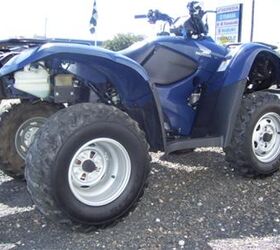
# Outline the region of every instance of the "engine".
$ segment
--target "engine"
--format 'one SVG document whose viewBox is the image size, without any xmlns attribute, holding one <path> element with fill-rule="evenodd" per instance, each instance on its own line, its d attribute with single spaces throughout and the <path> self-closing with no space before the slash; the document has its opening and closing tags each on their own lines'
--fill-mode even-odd
<svg viewBox="0 0 280 250">
<path fill-rule="evenodd" d="M 83 78 L 81 72 L 87 69 L 90 74 L 95 74 L 95 72 L 93 71 L 84 64 L 73 61 L 65 60 L 58 60 L 56 61 L 41 61 L 28 65 L 22 70 L 14 73 L 13 78 L 14 80 L 12 84 L 13 88 L 19 91 L 20 96 L 23 92 L 35 97 L 46 100 L 49 99 L 54 100 L 55 103 L 67 103 L 71 104 L 79 102 L 88 101 L 98 102 L 101 98 L 103 102 L 117 106 L 120 104 L 120 98 L 117 91 L 111 83 L 106 79 L 96 79 L 101 82 L 92 82 L 87 79 Z"/>
</svg>

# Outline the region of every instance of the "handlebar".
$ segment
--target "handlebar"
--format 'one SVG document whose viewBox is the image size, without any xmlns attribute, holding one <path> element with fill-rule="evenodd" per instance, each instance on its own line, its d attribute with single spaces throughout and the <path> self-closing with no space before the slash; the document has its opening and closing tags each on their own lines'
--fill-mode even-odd
<svg viewBox="0 0 280 250">
<path fill-rule="evenodd" d="M 135 15 L 134 18 L 136 19 L 140 19 L 147 18 L 147 15 Z"/>
<path fill-rule="evenodd" d="M 161 13 L 160 11 L 156 10 L 149 10 L 147 15 L 134 15 L 135 19 L 139 19 L 148 18 L 149 23 L 155 24 L 158 21 L 163 21 L 167 22 L 171 25 L 173 24 L 173 20 L 175 20 L 167 14 Z"/>
<path fill-rule="evenodd" d="M 199 36 L 207 35 L 208 31 L 208 24 L 203 22 L 203 18 L 205 14 L 210 13 L 216 13 L 216 11 L 204 11 L 201 7 L 198 1 L 191 1 L 187 6 L 187 7 L 189 11 L 190 17 L 184 24 L 184 25 L 177 28 L 174 28 L 175 25 L 180 18 L 175 19 L 166 14 L 159 12 L 161 11 L 155 10 L 149 10 L 147 15 L 135 15 L 135 19 L 140 19 L 147 18 L 149 23 L 154 24 L 158 21 L 163 21 L 169 24 L 170 28 L 170 32 L 176 34 L 174 35 L 178 35 L 182 34 L 190 37 L 196 36 L 201 37 Z M 165 29 L 165 28 L 165 24 L 163 28 L 163 34 Z"/>
</svg>

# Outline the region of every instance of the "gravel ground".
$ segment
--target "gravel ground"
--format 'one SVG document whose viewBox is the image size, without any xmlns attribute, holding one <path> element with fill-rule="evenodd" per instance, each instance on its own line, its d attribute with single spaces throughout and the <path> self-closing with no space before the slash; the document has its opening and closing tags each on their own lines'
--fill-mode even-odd
<svg viewBox="0 0 280 250">
<path fill-rule="evenodd" d="M 236 176 L 228 166 L 224 159 L 224 155 L 220 149 L 214 148 L 197 150 L 189 154 L 164 157 L 159 154 L 153 154 L 152 171 L 148 187 L 143 198 L 134 212 L 133 212 L 121 222 L 113 227 L 98 231 L 86 233 L 74 232 L 46 220 L 33 206 L 26 189 L 25 183 L 15 181 L 0 173 L 0 249 L 132 249 L 280 249 L 280 198 L 279 173 L 264 179 L 247 179 Z"/>
</svg>

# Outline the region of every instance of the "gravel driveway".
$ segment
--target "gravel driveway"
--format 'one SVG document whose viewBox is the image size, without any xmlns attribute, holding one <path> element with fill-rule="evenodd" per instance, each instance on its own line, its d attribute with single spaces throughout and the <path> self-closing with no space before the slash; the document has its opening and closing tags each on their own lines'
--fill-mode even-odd
<svg viewBox="0 0 280 250">
<path fill-rule="evenodd" d="M 135 211 L 114 227 L 94 232 L 84 233 L 72 231 L 45 220 L 43 216 L 34 208 L 26 189 L 25 183 L 12 180 L 0 173 L 0 249 L 122 249 L 249 249 L 280 249 L 280 196 L 279 173 L 264 179 L 246 179 L 236 176 L 228 166 L 224 159 L 224 155 L 220 149 L 215 148 L 197 150 L 193 153 L 182 155 L 172 155 L 165 158 L 158 154 L 153 154 L 152 170 L 149 185 L 144 196 Z"/>
</svg>

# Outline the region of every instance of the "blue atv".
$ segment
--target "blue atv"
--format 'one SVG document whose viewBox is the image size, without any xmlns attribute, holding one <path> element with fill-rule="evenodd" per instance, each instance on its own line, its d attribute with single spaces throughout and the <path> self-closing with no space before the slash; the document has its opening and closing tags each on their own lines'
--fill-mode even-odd
<svg viewBox="0 0 280 250">
<path fill-rule="evenodd" d="M 37 133 L 26 157 L 26 177 L 28 189 L 37 207 L 50 219 L 69 225 L 89 225 L 95 227 L 103 227 L 121 219 L 132 209 L 143 194 L 150 169 L 149 151 L 162 151 L 167 154 L 182 150 L 199 147 L 223 147 L 226 154 L 226 159 L 237 172 L 245 176 L 269 175 L 278 170 L 280 162 L 280 101 L 278 96 L 280 84 L 280 59 L 272 46 L 258 43 L 238 44 L 225 47 L 217 44 L 207 35 L 207 25 L 202 21 L 205 13 L 196 1 L 187 5 L 191 17 L 182 25 L 169 31 L 176 36 L 169 36 L 166 32 L 153 41 L 145 41 L 118 53 L 86 45 L 55 43 L 48 43 L 38 47 L 25 50 L 7 62 L 0 70 L 2 83 L 16 93 L 36 97 L 56 104 L 67 103 L 68 107 L 59 111 L 50 118 Z M 149 11 L 147 17 L 150 22 L 165 21 L 172 25 L 176 20 L 158 11 Z M 27 81 L 29 76 L 35 81 Z"/>
</svg>

